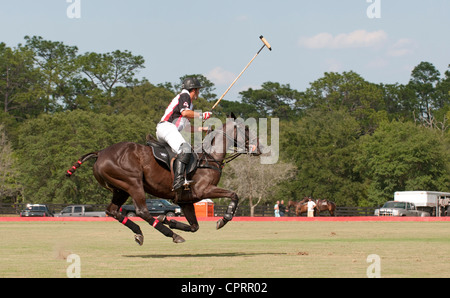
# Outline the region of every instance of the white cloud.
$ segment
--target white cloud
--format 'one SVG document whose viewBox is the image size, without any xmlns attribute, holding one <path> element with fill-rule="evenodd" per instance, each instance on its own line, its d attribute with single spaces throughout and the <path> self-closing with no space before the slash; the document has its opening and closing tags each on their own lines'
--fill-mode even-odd
<svg viewBox="0 0 450 298">
<path fill-rule="evenodd" d="M 387 52 L 387 55 L 393 57 L 400 57 L 408 55 L 413 53 L 415 48 L 417 47 L 416 42 L 410 39 L 403 38 L 403 39 L 398 40 L 395 44 L 390 47 Z"/>
<path fill-rule="evenodd" d="M 324 66 L 325 66 L 328 72 L 338 72 L 343 70 L 343 65 L 341 61 L 331 58 L 329 59 L 328 59 L 324 62 Z"/>
<path fill-rule="evenodd" d="M 308 37 L 300 39 L 299 45 L 310 49 L 334 49 L 355 48 L 372 47 L 382 45 L 387 39 L 387 34 L 382 30 L 371 32 L 364 30 L 357 30 L 350 33 L 342 33 L 335 36 L 329 33 L 320 33 L 312 37 Z"/>
<path fill-rule="evenodd" d="M 234 73 L 227 71 L 220 67 L 217 67 L 208 72 L 206 76 L 208 79 L 212 81 L 215 85 L 219 85 L 230 84 L 232 83 L 236 76 Z"/>
</svg>

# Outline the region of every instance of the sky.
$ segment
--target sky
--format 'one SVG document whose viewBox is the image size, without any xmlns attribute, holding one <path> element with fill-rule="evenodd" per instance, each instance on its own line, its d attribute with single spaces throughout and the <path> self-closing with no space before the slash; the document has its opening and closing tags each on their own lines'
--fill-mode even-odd
<svg viewBox="0 0 450 298">
<path fill-rule="evenodd" d="M 326 72 L 354 71 L 370 82 L 390 84 L 408 82 L 413 68 L 423 61 L 431 62 L 443 75 L 450 63 L 450 0 L 444 0 L 277 0 L 228 0 L 224 1 L 208 0 L 173 1 L 130 0 L 126 1 L 110 0 L 0 0 L 0 41 L 11 47 L 24 43 L 24 36 L 42 36 L 45 40 L 60 41 L 67 45 L 78 47 L 80 54 L 87 52 L 107 53 L 117 50 L 129 50 L 135 55 L 142 55 L 145 60 L 145 68 L 138 73 L 138 77 L 144 77 L 154 84 L 167 82 L 178 83 L 180 77 L 189 74 L 203 74 L 214 83 L 218 97 L 222 94 L 262 46 L 259 36 L 263 35 L 272 46 L 273 51 L 263 50 L 226 96 L 226 100 L 240 100 L 239 92 L 251 88 L 260 88 L 262 83 L 270 81 L 290 85 L 293 89 L 304 91 Z"/>
</svg>

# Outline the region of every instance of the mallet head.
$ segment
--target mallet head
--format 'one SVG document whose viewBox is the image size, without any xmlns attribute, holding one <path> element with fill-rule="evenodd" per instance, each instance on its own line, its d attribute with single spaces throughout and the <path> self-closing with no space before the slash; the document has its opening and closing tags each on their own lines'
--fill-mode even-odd
<svg viewBox="0 0 450 298">
<path fill-rule="evenodd" d="M 272 49 L 270 45 L 265 38 L 261 35 L 260 38 L 262 41 L 271 52 L 272 50 Z"/>
</svg>

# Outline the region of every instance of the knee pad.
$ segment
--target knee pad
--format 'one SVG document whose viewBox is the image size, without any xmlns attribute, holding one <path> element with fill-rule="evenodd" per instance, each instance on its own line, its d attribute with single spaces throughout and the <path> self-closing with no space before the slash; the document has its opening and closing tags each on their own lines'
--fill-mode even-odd
<svg viewBox="0 0 450 298">
<path fill-rule="evenodd" d="M 188 154 L 192 152 L 191 146 L 187 143 L 183 143 L 184 144 L 181 144 L 179 149 L 178 150 L 179 155 L 181 153 L 183 153 Z"/>
<path fill-rule="evenodd" d="M 189 163 L 192 151 L 192 150 L 189 144 L 187 143 L 183 143 L 178 150 L 177 159 L 181 161 L 182 163 L 187 164 Z"/>
</svg>

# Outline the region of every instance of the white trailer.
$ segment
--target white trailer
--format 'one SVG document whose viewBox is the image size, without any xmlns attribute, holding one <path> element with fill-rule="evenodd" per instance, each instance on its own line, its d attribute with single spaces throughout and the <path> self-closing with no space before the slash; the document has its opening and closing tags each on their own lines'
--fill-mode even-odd
<svg viewBox="0 0 450 298">
<path fill-rule="evenodd" d="M 399 192 L 395 192 L 394 197 L 394 201 L 405 202 L 409 202 L 414 203 L 418 210 L 429 212 L 433 216 L 450 216 L 450 193 L 446 192 L 424 191 L 403 191 Z"/>
</svg>

